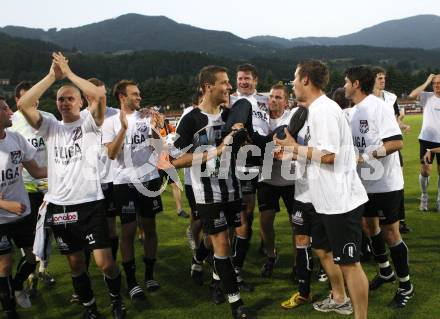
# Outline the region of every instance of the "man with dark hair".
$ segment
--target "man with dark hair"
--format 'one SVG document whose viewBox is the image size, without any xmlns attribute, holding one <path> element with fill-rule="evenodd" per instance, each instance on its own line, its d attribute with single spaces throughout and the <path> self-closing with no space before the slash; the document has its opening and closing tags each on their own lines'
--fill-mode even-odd
<svg viewBox="0 0 440 319">
<path fill-rule="evenodd" d="M 385 242 L 387 243 L 399 281 L 399 287 L 389 306 L 393 308 L 405 307 L 408 301 L 414 295 L 414 289 L 409 277 L 408 249 L 399 232 L 399 221 L 398 217 L 400 206 L 404 181 L 397 151 L 403 147 L 402 134 L 391 109 L 380 99 L 371 94 L 375 81 L 375 76 L 370 68 L 363 66 L 350 68 L 346 71 L 345 84 L 346 97 L 352 100 L 354 105 L 349 114 L 349 118 L 354 144 L 360 153 L 358 159 L 358 172 L 368 195 L 368 201 L 365 205 L 365 231 L 370 240 L 370 245 L 375 259 L 379 266 L 379 273 L 370 283 L 370 290 L 375 290 L 385 283 L 395 281 L 395 275 L 389 263 L 386 253 Z"/>
<path fill-rule="evenodd" d="M 157 162 L 154 139 L 161 140 L 155 130 L 160 126 L 158 114 L 143 117 L 139 111 L 141 98 L 139 89 L 136 83 L 132 81 L 122 80 L 115 85 L 113 92 L 120 105 L 120 113 L 110 117 L 103 127 L 103 142 L 107 147 L 109 159 L 115 160 L 113 167 L 113 177 L 114 193 L 116 194 L 115 203 L 117 211 L 121 213 L 121 256 L 127 282 L 128 291 L 131 299 L 144 299 L 144 294 L 136 279 L 136 272 L 134 245 L 138 217 L 145 236 L 143 243 L 145 268 L 144 279 L 147 290 L 151 292 L 160 289 L 160 284 L 154 278 L 154 269 L 158 242 L 156 228 L 156 214 L 162 211 L 162 201 L 160 195 L 161 180 L 156 166 Z"/>
<path fill-rule="evenodd" d="M 289 215 L 292 214 L 294 194 L 295 194 L 294 179 L 291 175 L 295 168 L 289 163 L 283 165 L 283 161 L 274 160 L 273 164 L 265 168 L 269 169 L 266 173 L 264 170 L 260 176 L 257 191 L 258 206 L 260 213 L 260 229 L 267 256 L 267 259 L 261 269 L 261 277 L 272 277 L 273 269 L 278 257 L 275 248 L 275 235 L 274 226 L 275 214 L 280 211 L 279 201 L 282 197 Z M 288 125 L 295 110 L 287 110 L 288 102 L 288 93 L 287 88 L 283 85 L 279 84 L 272 86 L 269 95 L 269 124 L 271 132 L 274 132 L 278 127 Z"/>
<path fill-rule="evenodd" d="M 47 213 L 44 220 L 50 224 L 57 242 L 60 252 L 66 256 L 71 270 L 73 287 L 85 309 L 84 318 L 100 318 L 85 263 L 84 249 L 92 249 L 96 264 L 104 274 L 104 279 L 108 288 L 112 305 L 113 318 L 125 318 L 125 308 L 120 295 L 121 277 L 120 272 L 112 256 L 105 212 L 103 208 L 103 196 L 98 169 L 98 158 L 99 154 L 97 146 L 100 142 L 100 127 L 104 119 L 104 111 L 101 103 L 83 119 L 80 115 L 82 103 L 80 89 L 90 98 L 98 101 L 104 96 L 105 92 L 86 80 L 81 78 L 72 72 L 65 57 L 60 52 L 52 54 L 53 60 L 49 73 L 21 97 L 17 105 L 28 122 L 46 142 L 48 155 L 48 191 L 45 196 Z M 35 103 L 51 86 L 56 81 L 67 77 L 73 84 L 64 85 L 57 91 L 57 107 L 63 118 L 60 122 L 44 117 L 35 107 Z"/>
<path fill-rule="evenodd" d="M 428 187 L 432 166 L 432 162 L 436 156 L 438 177 L 437 207 L 437 211 L 440 212 L 440 155 L 437 153 L 432 156 L 431 161 L 427 162 L 423 160 L 425 153 L 431 149 L 440 147 L 440 112 L 438 111 L 440 103 L 440 74 L 430 74 L 425 82 L 410 93 L 409 98 L 418 99 L 423 109 L 423 121 L 421 131 L 419 135 L 420 152 L 419 155 L 421 165 L 419 179 L 421 190 L 420 203 L 419 210 L 426 213 L 429 209 L 428 202 Z M 425 90 L 431 83 L 432 85 L 433 92 L 426 92 Z"/>
<path fill-rule="evenodd" d="M 285 128 L 286 138 L 282 140 L 274 137 L 276 144 L 284 148 L 284 153 L 290 153 L 291 158 L 300 158 L 307 161 L 307 181 L 310 192 L 310 200 L 322 220 L 322 225 L 319 229 L 320 235 L 312 238 L 315 246 L 332 253 L 334 263 L 339 265 L 347 285 L 354 308 L 355 318 L 367 318 L 368 302 L 368 281 L 359 262 L 359 255 L 361 236 L 361 220 L 364 204 L 368 198 L 356 171 L 356 158 L 349 127 L 346 118 L 339 106 L 333 101 L 327 98 L 323 90 L 327 85 L 329 78 L 329 72 L 327 66 L 318 60 L 307 60 L 298 64 L 293 82 L 294 92 L 299 103 L 308 108 L 308 145 L 299 145 Z M 324 302 L 314 305 L 315 309 L 322 311 L 334 311 L 338 307 L 331 294 Z M 282 158 L 282 151 L 276 155 Z"/>
<path fill-rule="evenodd" d="M 375 77 L 375 83 L 373 91 L 374 95 L 382 99 L 388 106 L 392 107 L 394 111 L 395 117 L 402 132 L 407 132 L 410 130 L 410 126 L 403 123 L 402 121 L 405 115 L 404 110 L 400 111 L 397 101 L 397 96 L 394 94 L 385 90 L 386 76 L 386 72 L 384 68 L 378 67 L 373 67 L 372 70 Z M 402 195 L 399 212 L 399 221 L 400 219 L 399 228 L 401 233 L 407 233 L 412 230 L 406 225 L 405 219 L 404 190 L 402 188 Z M 403 158 L 400 149 L 398 152 L 400 164 L 403 171 Z"/>
<path fill-rule="evenodd" d="M 176 168 L 190 167 L 191 179 L 195 197 L 197 210 L 201 220 L 203 231 L 210 236 L 214 252 L 214 268 L 218 277 L 217 285 L 221 284 L 230 304 L 233 318 L 251 318 L 248 310 L 243 306 L 231 257 L 231 246 L 229 240 L 228 227 L 236 228 L 240 226 L 241 194 L 239 181 L 235 174 L 235 155 L 230 153 L 230 149 L 225 151 L 235 130 L 223 139 L 222 131 L 227 115 L 228 110 L 222 110 L 221 105 L 228 102 L 231 88 L 226 68 L 216 66 L 206 66 L 199 72 L 199 84 L 203 93 L 202 101 L 199 106 L 195 108 L 182 118 L 177 130 L 177 138 L 174 143 L 176 150 L 170 155 L 175 158 L 172 163 Z M 233 130 L 243 127 L 243 124 L 233 124 Z"/>
<path fill-rule="evenodd" d="M 241 290 L 248 291 L 253 291 L 254 287 L 242 279 L 241 271 L 250 243 L 252 235 L 253 212 L 255 207 L 258 176 L 260 170 L 263 148 L 260 155 L 256 155 L 251 152 L 246 153 L 245 161 L 238 161 L 237 166 L 243 197 L 243 204 L 241 216 L 241 226 L 237 230 L 233 245 L 234 249 L 234 264 L 238 282 Z M 237 90 L 230 98 L 230 107 L 241 106 L 238 102 L 242 99 L 246 99 L 252 106 L 252 122 L 253 130 L 261 136 L 267 136 L 269 133 L 268 97 L 257 92 L 258 79 L 258 75 L 256 67 L 250 64 L 243 64 L 236 67 L 237 86 Z M 253 133 L 247 132 L 251 135 Z"/>
<path fill-rule="evenodd" d="M 25 299 L 23 287 L 23 283 L 30 274 L 35 270 L 36 262 L 32 249 L 35 235 L 35 224 L 36 216 L 32 214 L 28 195 L 25 189 L 22 174 L 22 165 L 27 171 L 29 175 L 37 179 L 47 177 L 47 169 L 39 167 L 34 158 L 37 151 L 25 138 L 18 133 L 6 129 L 12 126 L 11 118 L 13 114 L 3 97 L 0 97 L 0 168 L 1 172 L 0 197 L 0 300 L 7 318 L 18 318 L 15 305 L 14 294 L 17 301 L 21 306 L 27 308 L 31 306 L 30 301 Z M 13 281 L 11 268 L 13 264 L 12 240 L 18 248 L 22 248 L 25 252 L 25 258 L 21 260 L 17 268 L 17 272 Z"/>
<path fill-rule="evenodd" d="M 34 158 L 40 167 L 47 167 L 47 153 L 46 144 L 43 138 L 37 134 L 37 131 L 28 124 L 21 110 L 17 106 L 18 110 L 14 114 L 12 118 L 12 125 L 11 130 L 19 133 L 38 150 Z M 34 178 L 24 169 L 22 173 L 26 191 L 28 192 L 30 203 L 31 214 L 33 217 L 34 229 L 37 221 L 38 210 L 43 202 L 44 195 L 47 191 L 48 185 L 47 178 L 39 179 Z M 49 263 L 51 248 L 50 249 L 51 241 L 51 233 L 49 227 L 46 231 L 46 250 L 45 259 L 40 261 L 38 273 L 29 275 L 29 284 L 28 288 L 30 296 L 34 297 L 36 293 L 37 285 L 39 277 L 48 287 L 56 283 L 52 275 L 48 272 L 47 268 Z M 17 281 L 16 286 L 17 303 L 21 306 L 31 305 L 27 295 L 23 289 L 23 284 Z M 25 94 L 32 86 L 32 82 L 20 82 L 15 89 L 15 102 L 17 103 L 21 96 Z M 40 111 L 42 115 L 56 121 L 55 115 L 47 112 Z M 26 265 L 26 259 L 22 259 L 19 269 Z M 38 100 L 33 107 L 38 108 Z M 32 260 L 36 257 L 32 256 Z M 22 258 L 28 258 L 27 256 Z"/>
</svg>

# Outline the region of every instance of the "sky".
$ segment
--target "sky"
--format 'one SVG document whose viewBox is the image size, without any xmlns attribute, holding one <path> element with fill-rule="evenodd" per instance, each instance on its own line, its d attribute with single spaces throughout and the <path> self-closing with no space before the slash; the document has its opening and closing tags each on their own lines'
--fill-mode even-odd
<svg viewBox="0 0 440 319">
<path fill-rule="evenodd" d="M 180 23 L 188 24 L 205 29 L 228 31 L 244 38 L 259 35 L 270 35 L 288 38 L 307 36 L 338 36 L 359 31 L 364 28 L 389 20 L 399 19 L 420 14 L 431 14 L 440 15 L 440 6 L 438 0 L 403 0 L 399 1 L 383 0 L 356 1 L 352 0 L 308 0 L 304 1 L 290 0 L 279 1 L 245 0 L 240 1 L 222 0 L 201 1 L 187 0 L 125 0 L 121 1 L 111 0 L 26 0 L 20 1 L 2 0 L 2 16 L 0 20 L 0 26 L 12 25 L 46 29 L 75 27 L 117 17 L 127 13 L 137 13 L 145 15 L 163 15 Z M 369 6 L 362 4 L 367 2 Z"/>
</svg>

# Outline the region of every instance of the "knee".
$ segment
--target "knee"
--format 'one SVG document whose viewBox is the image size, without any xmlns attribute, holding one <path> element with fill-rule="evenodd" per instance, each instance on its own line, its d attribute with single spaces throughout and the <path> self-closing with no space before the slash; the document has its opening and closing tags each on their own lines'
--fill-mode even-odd
<svg viewBox="0 0 440 319">
<path fill-rule="evenodd" d="M 401 240 L 401 236 L 398 230 L 399 229 L 392 228 L 390 229 L 385 229 L 383 235 L 384 239 L 388 246 L 393 246 L 398 242 Z"/>
<path fill-rule="evenodd" d="M 103 262 L 99 265 L 98 266 L 104 274 L 108 275 L 112 277 L 117 273 L 117 268 L 116 264 L 113 260 L 112 258 L 107 258 L 106 260 L 102 261 Z"/>
<path fill-rule="evenodd" d="M 300 246 L 304 247 L 308 247 L 310 244 L 310 237 L 306 235 L 296 235 L 295 238 L 295 243 L 297 247 L 301 247 Z"/>
<path fill-rule="evenodd" d="M 422 165 L 421 168 L 421 175 L 425 177 L 429 177 L 429 176 L 431 172 L 432 166 L 430 165 Z"/>
</svg>

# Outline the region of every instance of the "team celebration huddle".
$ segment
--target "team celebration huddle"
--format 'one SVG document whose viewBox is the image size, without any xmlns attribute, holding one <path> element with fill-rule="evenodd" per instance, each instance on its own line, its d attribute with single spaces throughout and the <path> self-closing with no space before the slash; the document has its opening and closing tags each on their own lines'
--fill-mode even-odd
<svg viewBox="0 0 440 319">
<path fill-rule="evenodd" d="M 334 92 L 325 92 L 330 75 L 327 65 L 317 60 L 305 60 L 292 67 L 292 87 L 274 83 L 268 95 L 257 93 L 258 71 L 252 64 L 240 64 L 235 71 L 237 87 L 234 93 L 226 67 L 210 65 L 203 67 L 197 76 L 198 84 L 192 106 L 185 109 L 174 129 L 156 108 L 141 108 L 141 93 L 135 81 L 119 80 L 108 93 L 105 83 L 96 78 L 84 79 L 75 74 L 64 54 L 55 52 L 47 75 L 37 83 L 21 82 L 15 89 L 16 111 L 12 112 L 5 99 L 0 96 L 0 301 L 7 318 L 20 318 L 20 308 L 31 308 L 39 281 L 50 287 L 57 285 L 57 280 L 49 273 L 52 239 L 61 254 L 67 257 L 66 273 L 70 273 L 72 285 L 66 292 L 83 318 L 103 318 L 103 305 L 97 305 L 89 272 L 93 260 L 103 275 L 113 318 L 130 318 L 130 309 L 156 291 L 165 289 L 157 279 L 156 260 L 160 246 L 155 215 L 163 211 L 162 194 L 169 183 L 175 198 L 179 217 L 189 217 L 188 236 L 193 256 L 179 279 L 202 289 L 207 276 L 210 284 L 204 296 L 215 304 L 229 303 L 231 313 L 222 313 L 225 318 L 256 318 L 259 311 L 246 303 L 246 295 L 258 290 L 245 268 L 256 266 L 245 262 L 252 238 L 259 237 L 264 261 L 257 273 L 266 280 L 270 281 L 279 259 L 275 235 L 275 218 L 283 201 L 291 230 L 292 274 L 294 282 L 290 291 L 278 296 L 280 307 L 295 316 L 295 307 L 308 307 L 310 311 L 331 312 L 360 319 L 368 316 L 369 295 L 382 293 L 382 285 L 393 285 L 394 292 L 383 306 L 397 312 L 411 303 L 416 290 L 410 274 L 409 251 L 401 234 L 411 230 L 405 222 L 403 163 L 403 133 L 411 128 L 404 123 L 395 95 L 385 90 L 386 71 L 378 67 L 356 66 L 345 70 L 345 82 Z M 412 91 L 409 98 L 419 101 L 424 110 L 420 141 L 420 211 L 428 211 L 428 184 L 434 157 L 440 168 L 440 75 L 431 74 L 423 84 Z M 39 99 L 56 86 L 56 103 L 60 118 L 38 109 Z M 312 294 L 313 268 L 319 269 L 319 280 L 328 282 L 329 294 L 318 297 Z M 369 282 L 361 264 L 376 263 L 377 273 Z M 189 216 L 182 208 L 180 196 L 181 175 L 190 210 Z M 135 260 L 138 236 L 142 239 L 143 261 Z M 118 105 L 107 106 L 107 94 L 112 94 Z M 436 206 L 440 212 L 440 191 Z M 259 222 L 259 234 L 252 229 Z M 288 105 L 292 94 L 295 104 Z M 432 83 L 433 92 L 426 91 Z M 225 311 L 219 307 L 212 312 Z"/>
</svg>

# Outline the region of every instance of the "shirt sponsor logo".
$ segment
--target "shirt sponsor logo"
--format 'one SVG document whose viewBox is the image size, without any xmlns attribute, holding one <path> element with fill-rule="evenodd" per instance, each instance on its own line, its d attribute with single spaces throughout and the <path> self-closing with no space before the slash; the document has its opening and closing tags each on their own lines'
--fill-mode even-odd
<svg viewBox="0 0 440 319">
<path fill-rule="evenodd" d="M 367 120 L 360 120 L 360 133 L 365 134 L 369 132 L 369 125 Z"/>
<path fill-rule="evenodd" d="M 13 164 L 17 164 L 21 163 L 22 159 L 22 152 L 19 150 L 15 151 L 10 152 L 11 160 L 11 161 Z"/>
<path fill-rule="evenodd" d="M 69 213 L 53 214 L 52 220 L 53 224 L 53 225 L 66 224 L 70 223 L 74 223 L 78 222 L 78 213 L 76 212 L 67 212 Z"/>
<path fill-rule="evenodd" d="M 56 146 L 54 147 L 55 155 L 55 163 L 61 163 L 64 165 L 68 165 L 69 163 L 81 160 L 82 156 L 82 151 L 80 146 L 77 142 L 73 145 L 67 146 Z"/>
</svg>

